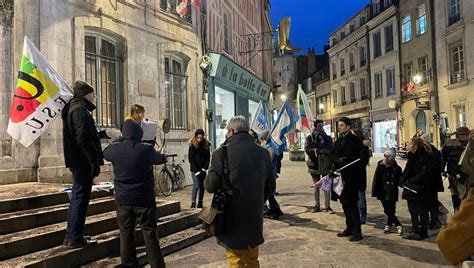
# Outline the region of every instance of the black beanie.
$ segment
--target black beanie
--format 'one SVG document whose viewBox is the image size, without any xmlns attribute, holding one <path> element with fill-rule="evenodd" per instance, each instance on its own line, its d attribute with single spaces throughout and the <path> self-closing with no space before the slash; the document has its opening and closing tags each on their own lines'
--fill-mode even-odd
<svg viewBox="0 0 474 268">
<path fill-rule="evenodd" d="M 203 135 L 204 137 L 205 133 L 203 129 L 197 129 L 195 132 L 194 136 Z"/>
<path fill-rule="evenodd" d="M 78 80 L 79 81 L 76 81 L 73 87 L 74 95 L 74 97 L 82 97 L 90 93 L 94 92 L 94 89 L 86 82 Z"/>
</svg>

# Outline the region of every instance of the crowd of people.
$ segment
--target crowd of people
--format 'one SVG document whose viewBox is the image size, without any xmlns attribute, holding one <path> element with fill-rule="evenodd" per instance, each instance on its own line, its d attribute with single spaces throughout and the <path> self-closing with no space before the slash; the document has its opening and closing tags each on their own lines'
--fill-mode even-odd
<svg viewBox="0 0 474 268">
<path fill-rule="evenodd" d="M 145 107 L 136 104 L 132 106 L 130 115 L 126 117 L 121 127 L 122 135 L 103 150 L 99 138 L 108 138 L 105 132 L 98 132 L 91 113 L 95 108 L 95 93 L 93 88 L 85 82 L 79 81 L 73 86 L 74 96 L 62 112 L 65 163 L 73 175 L 73 187 L 68 213 L 68 221 L 64 245 L 70 248 L 83 247 L 97 242 L 84 235 L 84 225 L 93 179 L 98 176 L 105 159 L 113 164 L 117 220 L 120 231 L 120 252 L 123 265 L 138 266 L 135 247 L 134 232 L 137 223 L 143 233 L 149 263 L 154 267 L 164 267 L 165 263 L 160 249 L 156 230 L 157 224 L 153 165 L 165 164 L 166 156 L 152 144 L 142 142 L 143 132 L 141 124 L 144 119 Z M 233 267 L 258 267 L 258 248 L 263 242 L 263 217 L 277 219 L 284 214 L 275 198 L 276 179 L 280 173 L 282 154 L 277 155 L 270 145 L 268 131 L 258 133 L 250 129 L 248 119 L 242 116 L 236 116 L 228 120 L 226 142 L 211 154 L 210 144 L 203 129 L 197 129 L 189 142 L 188 158 L 193 181 L 191 208 L 204 208 L 204 192 L 215 193 L 222 187 L 224 173 L 228 176 L 232 195 L 227 206 L 230 226 L 226 232 L 217 237 L 219 243 L 226 248 L 229 265 Z M 395 232 L 407 239 L 420 240 L 428 238 L 428 229 L 437 229 L 446 224 L 440 212 L 438 193 L 444 191 L 442 176 L 448 177 L 454 211 L 461 214 L 465 212 L 468 203 L 463 200 L 474 196 L 470 189 L 474 184 L 472 173 L 473 150 L 467 150 L 468 142 L 474 139 L 472 132 L 466 127 L 460 127 L 455 131 L 456 139 L 446 141 L 440 152 L 432 143 L 429 135 L 415 135 L 408 143 L 408 155 L 406 164 L 403 170 L 395 159 L 393 151 L 386 151 L 382 160 L 378 161 L 373 179 L 371 196 L 380 201 L 387 218 L 383 233 Z M 314 187 L 314 212 L 334 213 L 330 201 L 340 201 L 345 217 L 345 229 L 338 233 L 337 237 L 347 237 L 350 242 L 363 240 L 361 225 L 366 224 L 367 216 L 366 192 L 367 188 L 367 168 L 371 153 L 360 131 L 352 128 L 351 119 L 343 117 L 338 120 L 338 136 L 335 141 L 323 131 L 323 121 L 316 120 L 311 134 L 306 137 L 304 150 L 308 156 L 307 165 L 309 174 L 315 184 L 325 177 L 341 179 L 344 186 L 341 193 Z M 396 215 L 400 188 L 411 216 L 411 232 L 404 234 L 404 228 Z M 321 190 L 324 196 L 324 207 L 320 202 Z"/>
</svg>

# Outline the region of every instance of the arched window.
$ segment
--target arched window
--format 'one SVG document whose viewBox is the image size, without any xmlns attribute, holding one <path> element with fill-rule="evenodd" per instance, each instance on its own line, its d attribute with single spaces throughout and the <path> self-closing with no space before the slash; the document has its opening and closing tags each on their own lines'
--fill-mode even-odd
<svg viewBox="0 0 474 268">
<path fill-rule="evenodd" d="M 187 130 L 187 124 L 187 76 L 185 75 L 186 63 L 182 58 L 174 55 L 167 55 L 165 58 L 165 87 L 166 109 L 166 115 L 171 121 L 171 128 L 179 130 Z"/>
<path fill-rule="evenodd" d="M 122 120 L 122 89 L 123 85 L 120 76 L 123 61 L 119 55 L 119 50 L 118 42 L 111 38 L 98 33 L 86 33 L 85 40 L 85 61 L 86 81 L 96 89 L 96 104 L 97 108 L 94 114 L 95 119 L 98 124 L 105 127 L 118 127 Z"/>
<path fill-rule="evenodd" d="M 427 133 L 426 129 L 426 115 L 424 111 L 419 111 L 416 116 L 416 127 L 417 131 L 418 129 L 422 131 L 423 133 Z"/>
</svg>

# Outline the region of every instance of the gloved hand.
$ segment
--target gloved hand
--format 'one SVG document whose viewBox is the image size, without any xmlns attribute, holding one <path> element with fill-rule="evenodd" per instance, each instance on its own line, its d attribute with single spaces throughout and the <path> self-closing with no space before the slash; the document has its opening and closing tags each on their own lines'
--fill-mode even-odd
<svg viewBox="0 0 474 268">
<path fill-rule="evenodd" d="M 100 130 L 98 134 L 100 139 L 111 139 L 110 135 L 109 137 L 105 130 Z"/>
<path fill-rule="evenodd" d="M 91 164 L 91 174 L 92 178 L 94 178 L 98 176 L 99 176 L 101 169 L 100 171 L 100 166 L 97 164 Z"/>
</svg>

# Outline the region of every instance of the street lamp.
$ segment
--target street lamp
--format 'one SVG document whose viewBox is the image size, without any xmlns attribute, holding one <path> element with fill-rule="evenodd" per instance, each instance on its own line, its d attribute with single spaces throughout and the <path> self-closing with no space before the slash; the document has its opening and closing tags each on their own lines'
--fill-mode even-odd
<svg viewBox="0 0 474 268">
<path fill-rule="evenodd" d="M 285 94 L 282 94 L 280 97 L 282 101 L 285 101 L 287 98 Z"/>
<path fill-rule="evenodd" d="M 416 74 L 413 78 L 413 82 L 416 84 L 420 84 L 423 78 L 421 74 Z"/>
<path fill-rule="evenodd" d="M 320 103 L 319 106 L 320 110 L 324 110 L 325 106 L 324 103 Z"/>
</svg>

